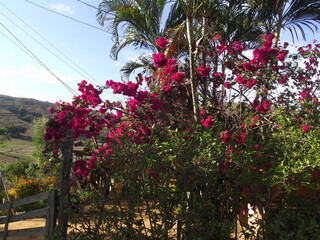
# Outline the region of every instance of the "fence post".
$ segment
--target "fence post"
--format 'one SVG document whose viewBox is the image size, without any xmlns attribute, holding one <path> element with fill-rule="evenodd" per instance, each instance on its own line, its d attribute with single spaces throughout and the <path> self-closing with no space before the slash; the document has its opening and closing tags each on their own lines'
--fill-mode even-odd
<svg viewBox="0 0 320 240">
<path fill-rule="evenodd" d="M 57 212 L 57 197 L 58 197 L 56 188 L 55 190 L 50 190 L 48 199 L 47 200 L 47 204 L 48 210 L 46 218 L 46 226 L 47 238 L 49 238 L 54 232 L 56 226 Z"/>
<path fill-rule="evenodd" d="M 8 235 L 8 228 L 10 221 L 11 211 L 13 203 L 13 201 L 11 201 L 9 207 L 6 220 L 4 230 L 3 240 L 6 240 Z"/>
<path fill-rule="evenodd" d="M 73 141 L 71 140 L 66 140 L 61 143 L 62 163 L 60 185 L 59 209 L 58 224 L 58 230 L 59 240 L 67 240 L 68 219 L 69 219 L 68 213 L 67 209 L 69 205 L 69 201 L 70 175 L 71 167 L 73 159 Z"/>
</svg>

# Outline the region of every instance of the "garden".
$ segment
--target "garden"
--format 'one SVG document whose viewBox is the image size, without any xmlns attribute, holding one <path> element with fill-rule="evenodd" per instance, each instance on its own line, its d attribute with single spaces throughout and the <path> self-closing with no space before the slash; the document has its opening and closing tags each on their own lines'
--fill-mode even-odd
<svg viewBox="0 0 320 240">
<path fill-rule="evenodd" d="M 75 149 L 71 173 L 61 181 L 69 180 L 63 188 L 69 191 L 64 203 L 69 222 L 68 239 L 129 239 L 215 240 L 230 239 L 290 239 L 313 240 L 320 239 L 320 179 L 319 70 L 320 44 L 315 40 L 312 44 L 293 50 L 288 42 L 279 43 L 279 35 L 265 31 L 253 39 L 244 34 L 233 38 L 217 23 L 211 23 L 220 31 L 212 31 L 208 9 L 214 1 L 204 1 L 199 5 L 194 1 L 175 1 L 172 10 L 181 10 L 182 23 L 179 27 L 167 29 L 160 34 L 154 31 L 153 54 L 138 57 L 151 62 L 135 62 L 131 67 L 143 67 L 133 80 L 119 82 L 107 79 L 104 86 L 94 86 L 84 80 L 78 84 L 79 95 L 70 103 L 59 101 L 51 111 L 53 116 L 47 123 L 44 137 L 46 154 L 50 159 L 52 166 L 60 167 L 65 162 L 63 145 L 68 144 Z M 133 17 L 139 15 L 134 6 L 122 7 L 112 21 L 116 30 L 122 22 L 130 23 L 124 31 L 127 35 L 126 43 L 117 42 L 112 50 L 117 53 L 128 44 L 143 45 L 143 41 L 131 21 L 124 18 L 128 14 Z M 110 1 L 103 1 L 99 7 L 100 20 L 112 11 Z M 272 3 L 273 10 L 284 11 L 285 1 L 265 1 Z M 122 101 L 113 101 L 103 97 L 105 91 L 121 96 Z M 159 7 L 163 1 L 142 1 Z M 126 64 L 126 73 L 133 73 Z"/>
<path fill-rule="evenodd" d="M 154 64 L 157 69 L 151 77 L 137 76 L 136 82 L 121 83 L 109 80 L 104 87 L 96 88 L 83 80 L 79 85 L 80 95 L 71 103 L 58 103 L 54 118 L 49 121 L 45 139 L 53 143 L 72 140 L 76 146 L 82 146 L 81 154 L 74 163 L 71 190 L 76 197 L 76 211 L 84 211 L 81 207 L 86 206 L 87 210 L 78 216 L 76 221 L 81 224 L 70 234 L 76 239 L 101 239 L 110 235 L 114 239 L 231 239 L 234 232 L 245 239 L 305 239 L 317 239 L 319 235 L 319 147 L 318 98 L 319 72 L 318 68 L 319 44 L 299 48 L 298 53 L 291 55 L 285 46 L 272 47 L 273 34 L 263 37 L 261 48 L 256 48 L 251 59 L 243 58 L 242 47 L 239 43 L 226 44 L 216 35 L 210 40 L 216 52 L 237 63 L 237 67 L 230 69 L 229 73 L 213 72 L 207 57 L 207 65 L 201 65 L 194 69 L 197 78 L 206 80 L 206 96 L 197 94 L 198 101 L 206 101 L 193 109 L 191 84 L 186 72 L 179 68 L 178 60 L 166 57 L 165 52 L 169 39 L 159 38 L 157 43 L 164 51 L 153 55 Z M 114 94 L 121 94 L 126 97 L 125 103 L 111 102 L 100 98 L 103 90 L 111 88 Z"/>
</svg>

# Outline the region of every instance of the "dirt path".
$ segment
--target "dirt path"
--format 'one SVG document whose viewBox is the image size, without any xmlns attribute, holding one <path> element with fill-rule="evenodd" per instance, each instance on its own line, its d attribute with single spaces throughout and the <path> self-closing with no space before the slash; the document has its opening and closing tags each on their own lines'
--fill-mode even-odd
<svg viewBox="0 0 320 240">
<path fill-rule="evenodd" d="M 23 221 L 15 222 L 9 224 L 9 230 L 23 229 L 32 228 L 41 227 L 45 226 L 45 219 L 43 218 L 35 218 L 37 219 L 32 219 Z M 44 236 L 40 235 L 29 235 L 31 236 L 19 237 L 8 237 L 7 240 L 44 240 Z M 3 223 L 1 226 L 0 224 L 0 231 L 3 231 L 4 227 Z"/>
</svg>

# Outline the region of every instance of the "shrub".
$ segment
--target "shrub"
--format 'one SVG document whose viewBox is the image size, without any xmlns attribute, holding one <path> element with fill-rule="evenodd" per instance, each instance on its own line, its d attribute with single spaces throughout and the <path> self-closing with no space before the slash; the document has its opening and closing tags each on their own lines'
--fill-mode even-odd
<svg viewBox="0 0 320 240">
<path fill-rule="evenodd" d="M 116 239 L 194 239 L 202 240 L 230 239 L 233 233 L 238 235 L 236 220 L 241 220 L 241 231 L 247 239 L 266 239 L 271 238 L 288 239 L 287 227 L 272 226 L 277 220 L 288 226 L 294 224 L 294 217 L 316 219 L 311 211 L 296 215 L 283 211 L 276 214 L 271 210 L 278 207 L 285 209 L 318 209 L 320 200 L 319 177 L 320 158 L 319 99 L 319 72 L 317 68 L 320 44 L 299 49 L 298 53 L 289 57 L 288 52 L 280 47 L 272 48 L 273 35 L 266 35 L 261 48 L 254 49 L 252 60 L 241 55 L 243 48 L 236 42 L 230 45 L 225 42 L 212 42 L 212 55 L 208 54 L 206 61 L 208 65 L 197 68 L 199 87 L 199 106 L 190 98 L 191 94 L 189 68 L 182 74 L 174 74 L 183 70 L 176 59 L 169 59 L 162 53 L 153 56 L 157 69 L 151 78 L 137 77 L 137 83 L 106 81 L 105 87 L 97 88 L 85 81 L 78 84 L 81 94 L 73 99 L 72 103 L 57 103 L 54 117 L 48 122 L 45 138 L 56 145 L 72 137 L 76 146 L 82 146 L 83 151 L 73 166 L 74 193 L 82 192 L 78 201 L 89 207 L 91 218 L 79 218 L 85 231 L 73 232 L 86 239 L 98 239 L 107 236 Z M 100 96 L 105 88 L 111 88 L 115 94 L 121 94 L 127 98 L 123 104 L 117 102 L 103 101 Z M 296 227 L 298 235 L 312 238 L 317 225 L 312 223 L 311 230 Z M 225 62 L 220 72 L 209 73 L 215 66 L 217 57 L 211 57 L 219 53 Z M 248 216 L 248 203 L 259 213 L 256 219 L 245 221 Z M 227 75 L 224 67 L 230 66 L 232 72 Z M 298 61 L 305 62 L 302 68 Z M 120 184 L 121 190 L 116 189 Z"/>
<path fill-rule="evenodd" d="M 48 177 L 43 179 L 31 178 L 21 178 L 9 189 L 8 193 L 11 199 L 19 199 L 30 196 L 53 189 L 57 186 L 58 180 L 57 182 L 57 178 L 52 177 Z M 45 202 L 44 201 L 40 201 L 34 203 L 19 207 L 18 207 L 17 211 L 29 211 L 41 208 L 45 206 Z"/>
<path fill-rule="evenodd" d="M 27 170 L 32 162 L 30 159 L 29 159 L 21 158 L 23 159 L 19 159 L 16 161 L 12 162 L 2 165 L 1 169 L 2 169 L 4 175 L 6 180 L 7 181 L 12 184 L 14 183 L 21 178 L 27 178 Z"/>
</svg>

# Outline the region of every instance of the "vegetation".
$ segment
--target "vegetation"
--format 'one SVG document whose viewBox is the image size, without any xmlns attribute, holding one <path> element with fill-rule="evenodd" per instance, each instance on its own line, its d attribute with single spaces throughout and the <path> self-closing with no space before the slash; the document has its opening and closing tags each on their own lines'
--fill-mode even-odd
<svg viewBox="0 0 320 240">
<path fill-rule="evenodd" d="M 274 45 L 277 45 L 280 37 L 280 31 L 286 29 L 291 33 L 293 40 L 299 39 L 299 34 L 305 39 L 305 28 L 314 32 L 318 30 L 317 25 L 320 21 L 319 10 L 319 0 L 305 0 L 291 1 L 287 0 L 247 1 L 229 1 L 207 0 L 198 1 L 190 0 L 186 1 L 140 0 L 136 1 L 124 0 L 107 0 L 100 3 L 97 15 L 98 22 L 109 29 L 112 33 L 115 43 L 111 49 L 111 56 L 116 59 L 120 51 L 129 45 L 147 50 L 147 52 L 157 53 L 161 50 L 155 43 L 160 35 L 170 40 L 170 44 L 165 53 L 167 57 L 189 55 L 190 60 L 190 46 L 193 52 L 199 52 L 199 45 L 203 48 L 208 47 L 208 37 L 218 33 L 226 43 L 240 42 L 245 49 L 252 49 L 258 46 L 260 37 L 267 33 L 275 33 Z M 137 68 L 143 68 L 145 73 L 155 70 L 150 54 L 143 53 L 134 61 L 129 61 L 121 70 L 126 77 Z M 204 60 L 205 56 L 199 57 Z"/>
<path fill-rule="evenodd" d="M 1 128 L 0 137 L 0 143 L 4 141 L 5 145 L 0 150 L 1 164 L 3 164 L 14 161 L 21 158 L 31 158 L 33 153 L 32 134 L 32 130 L 33 121 L 39 118 L 49 116 L 49 109 L 54 106 L 54 104 L 40 101 L 33 99 L 18 98 L 2 95 L 0 95 L 0 130 Z"/>
<path fill-rule="evenodd" d="M 21 98 L 12 97 L 3 95 L 0 95 L 0 128 L 10 127 L 11 126 L 18 127 L 22 127 L 30 129 L 32 124 L 32 120 L 43 117 L 49 117 L 49 109 L 55 105 L 53 103 L 45 102 L 33 99 Z M 27 136 L 31 136 L 29 132 L 27 132 Z"/>
<path fill-rule="evenodd" d="M 293 1 L 179 1 L 147 0 L 127 1 L 110 0 L 100 2 L 98 19 L 102 25 L 107 21 L 115 39 L 111 54 L 116 58 L 120 51 L 130 44 L 148 49 L 153 55 L 141 55 L 138 62 L 127 64 L 123 70 L 128 74 L 138 67 L 143 67 L 144 71 L 136 76 L 136 82 L 115 82 L 109 79 L 104 86 L 96 87 L 84 81 L 78 84 L 80 94 L 70 103 L 58 103 L 53 116 L 46 124 L 44 143 L 41 138 L 45 120 L 34 122 L 35 155 L 40 162 L 36 166 L 21 162 L 4 173 L 13 175 L 26 173 L 28 177 L 12 178 L 14 196 L 24 196 L 53 186 L 51 177 L 48 184 L 43 184 L 47 172 L 43 172 L 43 166 L 58 166 L 66 157 L 61 155 L 69 142 L 79 149 L 71 173 L 71 194 L 61 202 L 60 208 L 78 224 L 69 233 L 69 239 L 195 239 L 204 240 L 237 239 L 241 238 L 262 240 L 277 239 L 319 239 L 320 165 L 319 140 L 319 76 L 320 44 L 308 45 L 291 54 L 287 49 L 288 43 L 279 44 L 280 28 L 287 28 L 298 37 L 298 29 L 304 38 L 303 24 L 314 31 L 319 20 L 318 1 L 305 0 Z M 103 91 L 110 87 L 114 94 L 121 94 L 125 99 L 122 103 L 109 101 L 101 98 Z M 18 109 L 20 120 L 26 121 L 25 109 Z M 69 189 L 67 173 L 63 178 L 63 189 Z M 246 57 L 243 50 L 252 49 L 252 57 Z M 66 212 L 63 208 L 65 202 L 70 204 Z M 166 9 L 169 15 L 163 16 Z"/>
<path fill-rule="evenodd" d="M 238 65 L 231 65 L 229 73 L 222 65 L 215 71 L 215 59 L 208 53 L 205 66 L 195 60 L 195 77 L 197 81 L 198 119 L 194 118 L 194 112 L 190 82 L 190 71 L 181 72 L 179 59 L 166 58 L 161 52 L 153 55 L 154 64 L 157 69 L 151 77 L 144 78 L 139 74 L 136 83 L 107 81 L 106 86 L 98 89 L 84 81 L 78 84 L 80 93 L 71 104 L 58 104 L 56 113 L 47 126 L 45 139 L 56 147 L 55 151 L 59 151 L 59 144 L 72 139 L 75 145 L 83 148 L 73 166 L 72 191 L 76 204 L 71 208 L 83 214 L 83 208 L 89 209 L 90 218 L 74 215 L 80 229 L 74 229 L 70 237 L 76 239 L 100 239 L 107 236 L 116 239 L 234 239 L 241 237 L 247 239 L 288 239 L 292 234 L 300 239 L 317 239 L 319 213 L 310 209 L 319 209 L 319 133 L 318 103 L 319 91 L 317 87 L 320 72 L 317 68 L 320 44 L 300 48 L 298 53 L 290 55 L 285 46 L 273 47 L 274 35 L 269 34 L 261 39 L 261 47 L 254 50 L 250 59 L 242 55 L 243 47 L 238 41 L 230 44 L 220 40 L 220 35 L 215 35 L 210 39 L 212 48 L 203 51 L 215 51 L 226 61 L 235 61 Z M 126 97 L 125 103 L 110 102 L 100 98 L 104 88 L 111 88 L 115 94 L 121 94 Z M 166 38 L 159 38 L 157 44 L 165 50 L 169 46 Z M 201 91 L 202 84 L 206 84 L 206 91 Z M 297 225 L 296 220 L 304 222 Z"/>
<path fill-rule="evenodd" d="M 6 141 L 10 140 L 10 138 L 6 129 L 0 128 L 0 146 L 4 146 L 3 145 Z"/>
<path fill-rule="evenodd" d="M 5 141 L 0 153 L 1 157 L 1 169 L 4 175 L 7 184 L 9 188 L 9 195 L 11 199 L 16 199 L 35 194 L 56 187 L 57 182 L 56 173 L 52 167 L 47 164 L 50 161 L 41 153 L 46 146 L 43 140 L 46 118 L 38 118 L 44 116 L 49 116 L 49 108 L 55 105 L 50 103 L 38 101 L 33 99 L 23 99 L 0 95 L 1 102 L 0 107 L 0 118 L 4 118 L 1 124 L 3 127 L 0 132 L 2 143 Z M 40 202 L 33 205 L 28 205 L 17 210 L 22 211 L 36 209 L 42 207 L 44 203 Z M 5 194 L 2 190 L 0 193 L 1 197 L 5 197 Z"/>
</svg>

